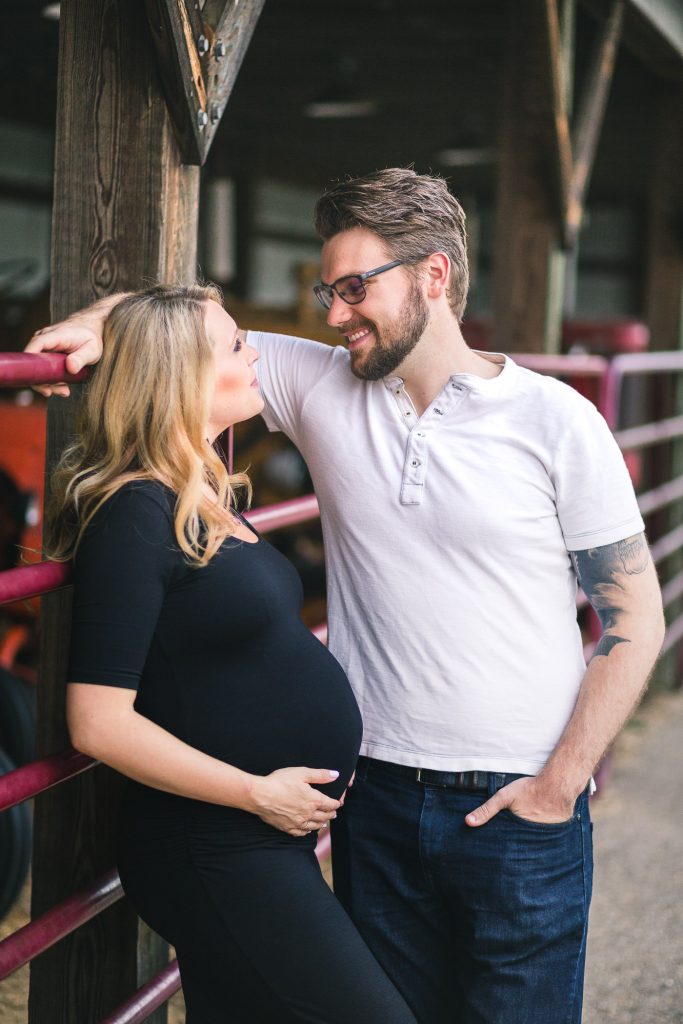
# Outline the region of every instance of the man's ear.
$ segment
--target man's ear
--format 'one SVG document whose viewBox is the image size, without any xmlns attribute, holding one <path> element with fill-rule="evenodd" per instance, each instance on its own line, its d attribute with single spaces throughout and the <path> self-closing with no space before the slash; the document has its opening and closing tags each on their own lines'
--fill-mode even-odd
<svg viewBox="0 0 683 1024">
<path fill-rule="evenodd" d="M 425 277 L 427 285 L 427 295 L 431 298 L 438 298 L 446 291 L 449 282 L 451 267 L 451 262 L 448 256 L 442 252 L 434 252 L 424 261 Z"/>
</svg>

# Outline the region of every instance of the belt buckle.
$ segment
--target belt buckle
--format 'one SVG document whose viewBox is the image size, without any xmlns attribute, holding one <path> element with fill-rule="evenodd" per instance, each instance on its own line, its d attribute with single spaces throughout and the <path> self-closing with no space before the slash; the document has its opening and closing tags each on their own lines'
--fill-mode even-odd
<svg viewBox="0 0 683 1024">
<path fill-rule="evenodd" d="M 438 770 L 417 768 L 416 771 L 416 780 L 421 783 L 427 786 L 433 786 L 439 788 L 449 788 L 449 782 L 438 781 L 433 777 L 442 774 Z M 422 772 L 426 773 L 424 778 Z"/>
</svg>

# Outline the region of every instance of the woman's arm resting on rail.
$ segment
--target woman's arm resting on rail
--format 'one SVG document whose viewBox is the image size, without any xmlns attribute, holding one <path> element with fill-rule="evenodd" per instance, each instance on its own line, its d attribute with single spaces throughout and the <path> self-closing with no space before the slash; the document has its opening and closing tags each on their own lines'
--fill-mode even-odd
<svg viewBox="0 0 683 1024">
<path fill-rule="evenodd" d="M 312 788 L 312 783 L 326 784 L 338 776 L 334 771 L 296 767 L 282 769 L 264 777 L 249 774 L 193 748 L 134 710 L 135 691 L 119 687 L 73 682 L 67 688 L 67 717 L 72 743 L 77 749 L 148 786 L 184 797 L 242 809 L 257 815 L 270 825 L 292 835 L 301 836 L 328 823 L 341 804 Z"/>
<path fill-rule="evenodd" d="M 112 308 L 129 293 L 118 293 L 102 299 L 84 309 L 74 313 L 64 321 L 42 329 L 35 333 L 26 346 L 25 351 L 30 353 L 51 352 L 67 353 L 66 366 L 69 372 L 76 373 L 85 366 L 97 363 L 102 353 L 102 330 L 104 322 Z M 63 383 L 52 385 L 36 386 L 35 390 L 48 397 L 55 394 L 66 398 L 69 394 L 69 386 Z"/>
<path fill-rule="evenodd" d="M 631 713 L 646 686 L 664 638 L 665 624 L 658 580 L 644 533 L 598 548 L 572 552 L 571 556 L 581 585 L 602 623 L 603 633 L 584 677 L 573 713 L 556 747 L 542 771 L 537 776 L 519 779 L 504 787 L 465 819 L 468 825 L 483 825 L 502 809 L 507 808 L 525 819 L 541 822 L 560 822 L 571 818 L 576 798 L 585 788 L 597 765 Z"/>
</svg>

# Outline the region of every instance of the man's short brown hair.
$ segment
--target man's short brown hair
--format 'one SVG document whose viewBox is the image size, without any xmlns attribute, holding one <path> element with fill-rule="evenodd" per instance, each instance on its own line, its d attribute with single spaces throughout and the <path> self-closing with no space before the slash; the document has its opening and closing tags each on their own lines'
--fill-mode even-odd
<svg viewBox="0 0 683 1024">
<path fill-rule="evenodd" d="M 464 313 L 469 283 L 464 210 L 448 189 L 444 179 L 436 176 L 417 174 L 412 168 L 387 168 L 368 175 L 338 182 L 325 192 L 316 204 L 314 215 L 316 231 L 325 242 L 339 233 L 355 227 L 366 228 L 380 238 L 393 258 L 402 260 L 409 265 L 418 263 L 433 252 L 445 252 L 451 260 L 451 271 L 447 294 L 450 305 L 459 322 Z"/>
</svg>

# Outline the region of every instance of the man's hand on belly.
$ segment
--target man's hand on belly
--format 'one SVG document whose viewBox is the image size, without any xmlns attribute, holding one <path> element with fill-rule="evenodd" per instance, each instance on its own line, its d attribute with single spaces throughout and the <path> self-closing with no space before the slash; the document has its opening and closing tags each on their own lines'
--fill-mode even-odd
<svg viewBox="0 0 683 1024">
<path fill-rule="evenodd" d="M 268 824 L 291 835 L 300 837 L 324 827 L 335 817 L 341 801 L 332 799 L 313 788 L 313 784 L 323 785 L 335 780 L 340 773 L 330 770 L 295 767 L 276 770 L 267 776 L 252 776 L 248 802 L 243 807 L 255 814 Z"/>
<path fill-rule="evenodd" d="M 499 790 L 477 809 L 466 816 L 465 821 L 470 826 L 479 826 L 484 825 L 503 809 L 507 809 L 517 816 L 530 821 L 544 824 L 561 823 L 571 818 L 578 793 L 562 792 L 549 786 L 543 775 L 533 777 L 526 777 L 515 780 Z"/>
</svg>

